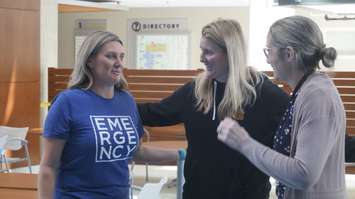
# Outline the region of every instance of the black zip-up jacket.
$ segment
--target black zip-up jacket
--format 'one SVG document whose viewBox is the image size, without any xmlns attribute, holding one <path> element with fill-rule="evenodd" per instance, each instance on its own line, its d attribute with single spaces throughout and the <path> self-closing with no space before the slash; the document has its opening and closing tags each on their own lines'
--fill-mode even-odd
<svg viewBox="0 0 355 199">
<path fill-rule="evenodd" d="M 218 140 L 216 130 L 220 122 L 216 115 L 217 111 L 212 109 L 206 114 L 196 109 L 196 99 L 194 96 L 194 80 L 177 90 L 170 96 L 157 103 L 138 104 L 138 108 L 144 125 L 153 126 L 166 126 L 180 123 L 184 123 L 188 144 L 187 153 L 184 170 L 185 181 L 183 195 L 183 199 L 265 199 L 269 198 L 270 185 L 268 177 L 249 162 L 246 158 L 236 151 L 229 148 Z M 254 104 L 246 107 L 245 111 L 244 118 L 240 123 L 250 134 L 254 138 L 267 146 L 272 147 L 274 133 L 283 114 L 286 108 L 288 100 L 288 95 L 281 90 L 278 86 L 272 83 L 269 79 L 265 77 L 262 85 L 257 87 L 257 98 Z M 226 84 L 214 81 L 216 108 L 223 97 Z"/>
</svg>

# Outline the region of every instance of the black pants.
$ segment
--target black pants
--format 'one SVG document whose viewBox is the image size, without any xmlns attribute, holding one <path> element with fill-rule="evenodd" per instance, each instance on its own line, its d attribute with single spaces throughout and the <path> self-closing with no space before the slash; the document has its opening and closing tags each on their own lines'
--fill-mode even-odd
<svg viewBox="0 0 355 199">
<path fill-rule="evenodd" d="M 355 136 L 352 136 L 346 135 L 345 140 L 345 161 L 348 162 L 355 162 Z"/>
</svg>

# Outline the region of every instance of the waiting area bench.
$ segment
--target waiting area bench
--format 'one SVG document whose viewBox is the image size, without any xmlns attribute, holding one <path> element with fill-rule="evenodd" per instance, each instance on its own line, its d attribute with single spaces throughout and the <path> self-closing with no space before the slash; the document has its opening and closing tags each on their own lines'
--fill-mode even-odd
<svg viewBox="0 0 355 199">
<path fill-rule="evenodd" d="M 202 69 L 180 70 L 160 70 L 124 69 L 124 75 L 128 82 L 129 90 L 134 97 L 137 103 L 152 102 L 157 102 L 166 97 L 172 94 L 175 90 L 196 77 L 196 75 L 203 71 Z M 66 89 L 69 78 L 73 68 L 48 68 L 48 100 L 50 103 L 58 93 Z M 186 140 L 183 124 L 166 127 L 145 127 L 150 133 L 150 141 L 177 140 Z"/>
<path fill-rule="evenodd" d="M 38 175 L 36 174 L 11 173 L 0 173 L 0 198 L 3 199 L 34 199 L 38 198 L 37 187 L 37 179 Z"/>
<path fill-rule="evenodd" d="M 133 95 L 137 103 L 150 102 L 158 102 L 163 98 L 170 95 L 178 88 L 187 82 L 192 80 L 196 75 L 202 71 L 201 69 L 191 70 L 165 70 L 125 69 L 124 74 L 128 82 L 130 91 Z M 355 136 L 355 72 L 335 72 L 327 72 L 333 81 L 341 96 L 346 111 L 347 123 L 346 130 L 348 135 Z M 55 95 L 66 88 L 72 68 L 48 68 L 48 100 L 51 101 Z M 164 140 L 185 140 L 185 133 L 183 125 L 174 125 L 176 126 L 162 127 L 147 127 L 148 131 L 151 132 L 151 141 Z M 286 92 L 289 93 L 293 90 L 288 85 L 280 81 L 274 80 L 272 71 L 264 71 L 268 76 Z M 351 173 L 355 174 L 355 167 L 347 167 L 347 173 Z"/>
</svg>

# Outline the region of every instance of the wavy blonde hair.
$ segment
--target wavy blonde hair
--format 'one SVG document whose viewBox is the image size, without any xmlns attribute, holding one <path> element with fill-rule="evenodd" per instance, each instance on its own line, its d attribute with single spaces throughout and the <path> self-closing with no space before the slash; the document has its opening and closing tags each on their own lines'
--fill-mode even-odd
<svg viewBox="0 0 355 199">
<path fill-rule="evenodd" d="M 118 36 L 110 32 L 104 31 L 97 31 L 87 37 L 84 41 L 81 47 L 78 52 L 77 59 L 74 69 L 71 75 L 70 81 L 68 83 L 68 88 L 79 88 L 87 90 L 91 88 L 93 83 L 93 75 L 91 70 L 87 63 L 89 59 L 94 57 L 100 52 L 104 45 L 110 42 L 114 41 L 119 42 L 122 46 L 123 43 Z M 122 74 L 115 84 L 115 90 L 127 89 L 128 85 L 126 80 Z"/>
<path fill-rule="evenodd" d="M 202 29 L 202 36 L 213 42 L 226 51 L 228 59 L 228 69 L 229 73 L 223 98 L 219 105 L 217 114 L 220 119 L 227 117 L 237 118 L 238 114 L 243 113 L 246 105 L 254 103 L 257 95 L 255 88 L 262 80 L 261 74 L 258 72 L 247 66 L 247 57 L 246 53 L 247 51 L 240 24 L 234 20 L 219 19 L 206 25 Z M 212 109 L 214 101 L 213 98 L 213 80 L 208 78 L 205 71 L 197 77 L 195 81 L 195 88 L 194 92 L 197 99 L 196 105 L 199 111 L 206 113 Z"/>
</svg>

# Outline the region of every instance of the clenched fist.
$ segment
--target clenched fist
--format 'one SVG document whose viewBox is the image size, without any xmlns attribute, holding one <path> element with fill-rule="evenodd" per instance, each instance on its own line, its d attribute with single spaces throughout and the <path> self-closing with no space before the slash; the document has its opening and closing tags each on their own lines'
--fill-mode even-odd
<svg viewBox="0 0 355 199">
<path fill-rule="evenodd" d="M 249 138 L 249 135 L 245 129 L 241 126 L 240 126 L 238 122 L 228 117 L 223 120 L 220 123 L 217 129 L 217 134 L 218 132 L 217 138 L 222 142 L 233 149 L 238 150 L 239 150 L 245 140 Z"/>
</svg>

